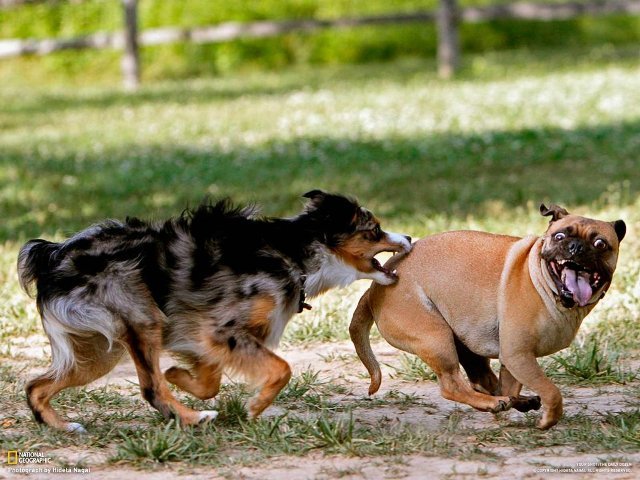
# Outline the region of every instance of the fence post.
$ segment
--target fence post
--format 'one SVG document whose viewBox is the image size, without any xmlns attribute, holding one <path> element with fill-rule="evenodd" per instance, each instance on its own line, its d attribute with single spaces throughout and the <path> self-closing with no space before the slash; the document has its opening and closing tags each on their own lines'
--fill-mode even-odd
<svg viewBox="0 0 640 480">
<path fill-rule="evenodd" d="M 440 0 L 440 6 L 437 15 L 438 47 L 437 46 L 438 75 L 442 78 L 448 79 L 454 75 L 458 66 L 459 58 L 458 21 L 458 12 L 456 0 Z"/>
<path fill-rule="evenodd" d="M 130 90 L 134 90 L 139 86 L 140 80 L 140 71 L 139 56 L 138 39 L 137 0 L 122 0 L 124 15 L 124 32 L 123 36 L 124 42 L 123 56 L 121 61 L 121 65 L 124 87 Z"/>
</svg>

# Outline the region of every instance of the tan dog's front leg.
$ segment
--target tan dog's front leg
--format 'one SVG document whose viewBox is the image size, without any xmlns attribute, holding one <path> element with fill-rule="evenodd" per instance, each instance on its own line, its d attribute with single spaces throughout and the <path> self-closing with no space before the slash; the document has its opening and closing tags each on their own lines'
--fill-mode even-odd
<svg viewBox="0 0 640 480">
<path fill-rule="evenodd" d="M 503 353 L 501 356 L 501 361 L 505 367 L 505 372 L 511 375 L 517 383 L 523 384 L 540 395 L 543 407 L 543 415 L 537 426 L 541 429 L 547 429 L 555 425 L 561 417 L 563 412 L 562 397 L 558 387 L 551 382 L 545 375 L 543 371 L 537 362 L 536 357 L 531 353 L 509 354 Z M 506 388 L 510 387 L 514 389 L 516 385 L 509 379 L 505 377 L 504 384 Z M 501 369 L 501 378 L 503 373 Z"/>
<path fill-rule="evenodd" d="M 504 365 L 501 365 L 499 376 L 497 391 L 496 395 L 502 395 L 512 397 L 514 397 L 513 408 L 521 412 L 527 412 L 531 410 L 539 410 L 541 406 L 541 398 L 538 396 L 522 396 L 520 393 L 522 387 L 522 383 L 518 382 Z"/>
</svg>

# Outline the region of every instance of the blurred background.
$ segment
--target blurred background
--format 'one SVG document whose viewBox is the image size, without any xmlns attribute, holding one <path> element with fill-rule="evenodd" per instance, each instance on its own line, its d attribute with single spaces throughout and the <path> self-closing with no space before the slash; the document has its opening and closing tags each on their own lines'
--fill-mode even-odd
<svg viewBox="0 0 640 480">
<path fill-rule="evenodd" d="M 619 300 L 630 318 L 638 319 L 640 248 L 636 234 L 640 209 L 640 0 L 502 2 L 498 0 L 399 0 L 395 1 L 303 0 L 225 1 L 191 0 L 0 0 L 0 250 L 2 283 L 7 297 L 5 324 L 17 318 L 12 306 L 23 302 L 12 270 L 18 246 L 26 239 L 39 236 L 61 239 L 94 222 L 131 215 L 154 219 L 171 217 L 206 196 L 231 196 L 236 202 L 258 202 L 266 215 L 294 215 L 303 205 L 301 194 L 316 187 L 355 195 L 381 218 L 385 227 L 417 237 L 446 229 L 475 228 L 520 235 L 544 231 L 546 222 L 538 213 L 539 202 L 559 203 L 571 211 L 609 219 L 624 218 L 630 228 L 622 253 L 625 298 Z"/>
<path fill-rule="evenodd" d="M 470 216 L 511 218 L 532 214 L 541 200 L 564 203 L 573 208 L 635 205 L 638 190 L 640 2 L 636 0 L 602 2 L 549 0 L 532 2 L 404 0 L 393 1 L 299 0 L 212 2 L 205 0 L 6 0 L 0 1 L 0 178 L 2 182 L 0 240 L 69 233 L 105 216 L 167 216 L 207 195 L 231 195 L 239 201 L 258 200 L 269 214 L 293 214 L 300 206 L 299 194 L 316 187 L 353 193 L 388 220 L 417 234 L 455 224 Z"/>
<path fill-rule="evenodd" d="M 640 160 L 640 0 L 518 3 L 495 0 L 400 0 L 396 1 L 298 0 L 213 2 L 202 0 L 0 0 L 0 238 L 7 265 L 12 264 L 18 243 L 35 236 L 62 238 L 91 223 L 109 217 L 166 218 L 207 196 L 230 196 L 238 202 L 257 201 L 268 215 L 294 215 L 302 206 L 301 194 L 315 187 L 355 195 L 390 227 L 418 237 L 449 228 L 476 228 L 520 234 L 542 231 L 546 222 L 537 214 L 539 202 L 560 203 L 571 211 L 627 220 L 632 246 L 639 212 Z"/>
<path fill-rule="evenodd" d="M 438 43 L 435 20 L 431 18 L 440 6 L 458 7 L 460 47 L 465 54 L 475 55 L 494 51 L 547 49 L 590 48 L 599 49 L 636 45 L 640 39 L 640 6 L 637 1 L 589 1 L 537 0 L 527 3 L 506 2 L 502 0 L 398 0 L 394 1 L 314 0 L 207 1 L 203 0 L 41 0 L 1 0 L 0 5 L 0 39 L 69 39 L 101 33 L 114 34 L 124 29 L 124 4 L 136 5 L 138 29 L 143 43 L 156 45 L 142 50 L 142 64 L 145 82 L 219 75 L 242 71 L 261 69 L 275 70 L 296 65 L 337 65 L 388 62 L 407 57 L 430 59 L 435 57 Z M 119 81 L 121 52 L 113 49 L 71 51 L 43 57 L 4 61 L 0 65 L 0 77 L 3 83 L 57 83 L 64 82 L 107 85 Z M 237 30 L 219 28 L 218 34 L 207 38 L 189 37 L 185 32 L 228 24 L 237 21 Z M 268 38 L 250 38 L 259 32 L 244 27 L 267 21 L 274 22 L 271 29 L 262 29 L 260 35 Z M 484 62 L 463 63 L 463 72 L 470 74 L 482 72 Z M 320 27 L 311 31 L 309 23 L 316 21 Z M 51 51 L 51 45 L 43 46 L 41 51 Z"/>
</svg>

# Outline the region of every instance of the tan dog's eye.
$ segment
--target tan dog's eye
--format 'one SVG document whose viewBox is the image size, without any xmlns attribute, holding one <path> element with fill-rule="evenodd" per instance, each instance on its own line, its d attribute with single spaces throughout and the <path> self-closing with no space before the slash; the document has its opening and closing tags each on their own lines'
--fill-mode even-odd
<svg viewBox="0 0 640 480">
<path fill-rule="evenodd" d="M 606 242 L 602 239 L 596 239 L 594 243 L 594 247 L 595 247 L 598 249 L 603 250 L 607 248 L 608 246 Z"/>
<path fill-rule="evenodd" d="M 554 240 L 559 241 L 563 240 L 566 236 L 564 233 L 560 232 L 559 232 L 554 235 Z"/>
</svg>

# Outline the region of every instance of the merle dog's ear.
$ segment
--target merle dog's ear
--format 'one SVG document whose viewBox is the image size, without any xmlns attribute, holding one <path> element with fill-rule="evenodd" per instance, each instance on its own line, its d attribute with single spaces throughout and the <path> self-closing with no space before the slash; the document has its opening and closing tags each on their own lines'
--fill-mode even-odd
<svg viewBox="0 0 640 480">
<path fill-rule="evenodd" d="M 611 222 L 611 223 L 616 233 L 619 242 L 625 237 L 626 231 L 626 225 L 624 221 L 622 220 L 617 220 L 613 222 Z"/>
<path fill-rule="evenodd" d="M 542 216 L 552 216 L 551 222 L 556 221 L 570 214 L 566 209 L 557 205 L 551 204 L 548 209 L 543 202 L 540 206 L 540 212 Z"/>
<path fill-rule="evenodd" d="M 312 190 L 308 192 L 303 195 L 304 198 L 308 198 L 314 201 L 326 196 L 326 193 L 320 190 L 316 189 L 317 190 Z"/>
<path fill-rule="evenodd" d="M 315 189 L 317 190 L 312 190 L 308 192 L 303 195 L 304 198 L 308 198 L 310 200 L 307 205 L 305 210 L 310 211 L 315 210 L 319 208 L 326 203 L 326 198 L 327 200 L 328 194 L 321 190 Z"/>
</svg>

